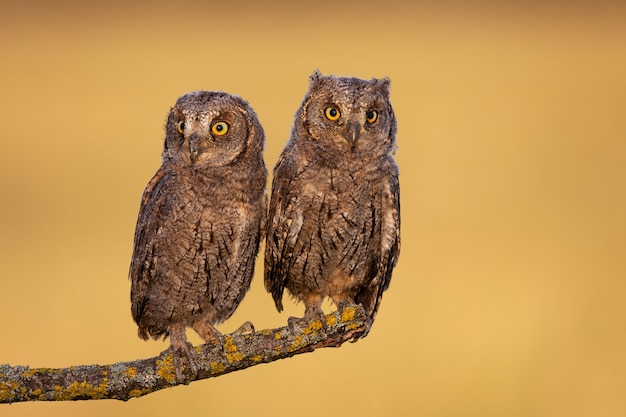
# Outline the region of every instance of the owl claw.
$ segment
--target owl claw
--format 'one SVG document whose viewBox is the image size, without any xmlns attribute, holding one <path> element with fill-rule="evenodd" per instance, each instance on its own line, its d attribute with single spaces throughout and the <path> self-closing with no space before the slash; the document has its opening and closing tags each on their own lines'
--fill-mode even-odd
<svg viewBox="0 0 626 417">
<path fill-rule="evenodd" d="M 305 309 L 305 313 L 303 318 L 308 321 L 311 321 L 317 319 L 323 319 L 321 320 L 325 322 L 325 316 L 323 310 L 318 306 L 307 306 Z"/>
<path fill-rule="evenodd" d="M 231 334 L 239 335 L 249 333 L 253 333 L 255 332 L 255 328 L 253 324 L 249 321 L 247 321 L 244 323 Z"/>
<path fill-rule="evenodd" d="M 199 320 L 194 323 L 192 327 L 201 338 L 207 343 L 213 342 L 215 341 L 223 346 L 225 339 L 221 332 L 214 327 L 209 320 Z"/>
<path fill-rule="evenodd" d="M 296 333 L 297 331 L 297 322 L 302 319 L 300 319 L 296 317 L 290 316 L 288 319 L 288 326 L 290 333 Z"/>
<path fill-rule="evenodd" d="M 198 367 L 196 361 L 197 355 L 192 344 L 188 342 L 185 332 L 185 325 L 178 323 L 170 326 L 170 348 L 173 358 L 173 362 L 176 374 L 176 378 L 178 382 L 187 384 L 192 380 L 197 378 L 198 374 Z M 185 358 L 191 372 L 191 379 L 187 379 L 183 373 L 182 370 L 185 364 Z"/>
<path fill-rule="evenodd" d="M 372 321 L 370 316 L 365 313 L 365 316 L 367 317 L 367 321 L 365 325 L 365 329 L 361 332 L 355 334 L 350 341 L 352 343 L 356 342 L 360 339 L 366 337 L 369 333 L 371 329 Z M 340 302 L 338 305 L 338 310 L 341 314 L 346 307 L 355 307 L 364 311 L 365 312 L 364 305 L 351 302 Z"/>
<path fill-rule="evenodd" d="M 342 300 L 338 302 L 337 303 L 338 312 L 341 313 L 345 310 L 346 307 L 352 306 L 356 306 L 357 305 L 346 300 Z"/>
<path fill-rule="evenodd" d="M 368 335 L 371 328 L 371 321 L 369 321 L 366 326 L 364 331 L 357 333 L 349 340 L 351 343 L 355 343 L 356 342 L 360 339 L 365 337 Z"/>
<path fill-rule="evenodd" d="M 173 358 L 173 363 L 175 370 L 176 380 L 180 383 L 188 384 L 192 380 L 197 378 L 198 374 L 198 367 L 196 361 L 197 356 L 191 343 L 187 342 L 183 344 L 178 344 L 175 346 L 172 345 L 161 354 L 167 353 L 171 353 Z M 191 372 L 191 379 L 188 379 L 183 373 L 183 369 L 187 364 Z"/>
<path fill-rule="evenodd" d="M 306 307 L 304 317 L 300 318 L 294 317 L 293 316 L 288 318 L 288 327 L 291 333 L 296 333 L 298 327 L 302 327 L 301 323 L 308 323 L 319 320 L 321 323 L 324 330 L 327 328 L 326 321 L 326 317 L 322 309 L 318 305 L 313 307 Z"/>
</svg>

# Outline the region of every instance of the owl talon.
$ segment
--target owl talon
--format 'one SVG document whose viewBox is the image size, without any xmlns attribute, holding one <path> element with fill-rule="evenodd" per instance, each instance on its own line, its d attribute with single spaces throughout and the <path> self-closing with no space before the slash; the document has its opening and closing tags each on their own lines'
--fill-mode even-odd
<svg viewBox="0 0 626 417">
<path fill-rule="evenodd" d="M 220 333 L 218 333 L 215 337 L 214 341 L 218 343 L 221 347 L 223 351 L 223 349 L 225 344 L 225 336 Z"/>
<path fill-rule="evenodd" d="M 198 367 L 196 361 L 197 355 L 192 344 L 188 342 L 185 332 L 185 324 L 177 323 L 170 326 L 170 348 L 173 358 L 173 362 L 176 373 L 176 378 L 178 382 L 187 384 L 192 380 L 197 378 L 198 374 Z M 188 363 L 191 374 L 191 379 L 187 379 L 183 373 L 182 370 L 185 364 L 185 358 Z"/>
<path fill-rule="evenodd" d="M 249 321 L 247 321 L 244 323 L 231 334 L 238 335 L 254 333 L 255 329 L 254 324 Z"/>
<path fill-rule="evenodd" d="M 193 323 L 192 327 L 201 338 L 207 343 L 216 342 L 223 345 L 225 340 L 221 332 L 215 328 L 212 324 L 210 320 L 203 318 Z"/>
<path fill-rule="evenodd" d="M 305 309 L 305 313 L 303 319 L 304 319 L 308 322 L 319 320 L 325 325 L 326 319 L 325 320 L 325 315 L 322 309 L 318 306 L 314 306 L 310 307 L 308 305 Z"/>
<path fill-rule="evenodd" d="M 298 325 L 298 321 L 303 319 L 291 316 L 288 319 L 288 326 L 290 333 L 296 333 L 299 326 Z"/>
<path fill-rule="evenodd" d="M 365 330 L 359 333 L 356 333 L 350 341 L 352 343 L 354 343 L 363 338 L 367 336 L 370 332 L 372 323 L 369 319 L 367 323 L 366 322 Z"/>
<path fill-rule="evenodd" d="M 328 327 L 326 321 L 326 316 L 322 310 L 317 311 L 314 316 L 308 319 L 309 324 L 311 322 L 320 321 L 321 325 L 321 330 L 325 332 L 326 331 Z"/>
<path fill-rule="evenodd" d="M 298 328 L 301 328 L 305 325 L 311 322 L 318 321 L 318 319 L 321 323 L 323 331 L 327 329 L 326 321 L 326 317 L 322 309 L 318 306 L 305 308 L 305 313 L 304 317 L 300 318 L 294 317 L 293 316 L 288 318 L 288 327 L 291 333 L 294 333 L 298 332 Z"/>
<path fill-rule="evenodd" d="M 188 341 L 183 345 L 172 346 L 162 353 L 168 352 L 172 354 L 176 377 L 176 380 L 180 383 L 188 384 L 192 380 L 197 378 L 198 374 L 198 367 L 196 361 L 197 356 L 193 347 Z M 189 380 L 183 373 L 183 369 L 187 364 L 191 372 L 191 377 Z"/>
<path fill-rule="evenodd" d="M 339 313 L 343 313 L 344 309 L 350 306 L 356 306 L 356 304 L 346 300 L 341 300 L 337 302 L 337 306 L 338 310 Z"/>
</svg>

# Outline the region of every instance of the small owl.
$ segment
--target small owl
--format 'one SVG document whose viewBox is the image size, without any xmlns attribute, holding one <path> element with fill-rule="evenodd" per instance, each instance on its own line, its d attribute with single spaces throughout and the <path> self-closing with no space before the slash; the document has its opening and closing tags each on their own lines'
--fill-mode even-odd
<svg viewBox="0 0 626 417">
<path fill-rule="evenodd" d="M 170 111 L 165 128 L 166 132 L 161 166 L 147 186 L 142 198 L 134 239 L 134 249 L 130 268 L 132 315 L 138 326 L 138 334 L 141 339 L 169 337 L 178 378 L 182 379 L 181 360 L 187 358 L 192 372 L 197 373 L 193 350 L 186 337 L 186 327 L 192 327 L 206 342 L 222 338 L 214 326 L 232 315 L 250 286 L 267 204 L 265 191 L 267 172 L 263 159 L 264 132 L 252 108 L 241 98 L 222 92 L 197 91 L 181 96 Z"/>
<path fill-rule="evenodd" d="M 272 295 L 278 311 L 282 311 L 282 298 L 285 287 L 296 299 L 304 302 L 306 319 L 322 316 L 321 303 L 325 297 L 330 297 L 340 310 L 351 304 L 361 304 L 374 320 L 383 293 L 388 287 L 400 251 L 400 211 L 398 169 L 392 157 L 395 148 L 396 120 L 389 99 L 390 82 L 388 78 L 367 80 L 322 75 L 317 71 L 311 75 L 309 89 L 296 115 L 291 137 L 275 166 L 267 227 L 265 255 L 265 288 Z"/>
</svg>

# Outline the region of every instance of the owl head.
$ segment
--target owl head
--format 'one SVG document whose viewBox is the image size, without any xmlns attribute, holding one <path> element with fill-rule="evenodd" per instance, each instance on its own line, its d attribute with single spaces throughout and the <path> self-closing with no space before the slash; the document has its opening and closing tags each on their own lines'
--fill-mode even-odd
<svg viewBox="0 0 626 417">
<path fill-rule="evenodd" d="M 177 164 L 199 166 L 226 166 L 237 160 L 261 157 L 264 140 L 264 131 L 255 113 L 246 101 L 239 97 L 222 92 L 196 91 L 181 96 L 170 110 L 166 124 L 166 135 L 163 153 L 163 158 Z"/>
<path fill-rule="evenodd" d="M 307 142 L 314 147 L 322 149 L 325 155 L 333 154 L 341 158 L 369 159 L 384 156 L 392 152 L 395 145 L 396 121 L 389 98 L 390 92 L 390 82 L 389 78 L 366 80 L 350 77 L 323 76 L 317 69 L 310 77 L 310 85 L 300 108 L 296 114 L 296 121 L 294 127 L 294 140 Z"/>
</svg>

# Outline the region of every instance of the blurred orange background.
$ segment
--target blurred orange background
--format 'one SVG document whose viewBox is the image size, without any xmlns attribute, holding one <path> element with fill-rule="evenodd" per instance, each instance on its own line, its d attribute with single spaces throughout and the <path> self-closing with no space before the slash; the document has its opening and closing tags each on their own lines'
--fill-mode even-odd
<svg viewBox="0 0 626 417">
<path fill-rule="evenodd" d="M 139 341 L 130 315 L 128 269 L 141 191 L 160 164 L 165 116 L 178 96 L 195 89 L 222 90 L 243 96 L 255 109 L 267 133 L 265 159 L 270 172 L 289 135 L 294 114 L 308 86 L 308 75 L 317 68 L 326 74 L 392 78 L 392 100 L 399 122 L 397 160 L 400 168 L 402 208 L 402 253 L 370 336 L 357 342 L 162 391 L 125 403 L 110 401 L 0 405 L 1 416 L 221 415 L 254 416 L 624 416 L 626 410 L 626 9 L 613 5 L 441 5 L 390 0 L 386 2 L 294 2 L 150 3 L 26 2 L 0 5 L 0 124 L 0 267 L 2 319 L 0 363 L 46 367 L 110 363 L 154 356 L 166 348 L 168 343 Z M 262 265 L 259 261 L 252 287 L 236 314 L 219 329 L 227 333 L 249 319 L 260 329 L 285 325 L 288 315 L 303 315 L 303 305 L 289 304 L 286 313 L 278 314 L 262 284 Z"/>
</svg>

